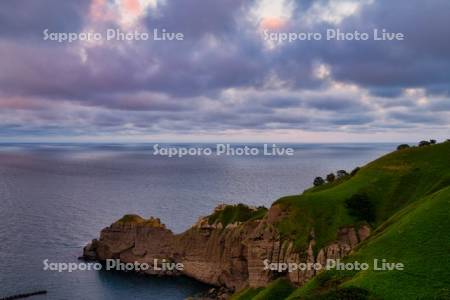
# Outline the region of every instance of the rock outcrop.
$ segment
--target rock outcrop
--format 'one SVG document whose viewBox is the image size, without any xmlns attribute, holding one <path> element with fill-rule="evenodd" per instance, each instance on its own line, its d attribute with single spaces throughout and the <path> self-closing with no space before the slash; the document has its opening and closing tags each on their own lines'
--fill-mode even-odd
<svg viewBox="0 0 450 300">
<path fill-rule="evenodd" d="M 341 228 L 337 233 L 335 241 L 323 248 L 315 252 L 315 241 L 313 231 L 308 247 L 301 252 L 296 250 L 292 241 L 282 239 L 274 225 L 285 214 L 278 206 L 273 206 L 262 219 L 251 219 L 244 222 L 231 223 L 224 226 L 219 222 L 211 224 L 207 218 L 202 218 L 192 227 L 183 233 L 179 234 L 174 234 L 156 219 L 145 220 L 139 217 L 125 218 L 102 230 L 99 239 L 95 239 L 84 248 L 84 258 L 103 261 L 107 259 L 119 259 L 123 262 L 153 263 L 155 260 L 182 263 L 185 268 L 181 271 L 170 271 L 149 269 L 145 273 L 163 275 L 178 275 L 182 274 L 212 285 L 225 287 L 231 290 L 238 290 L 246 286 L 257 287 L 265 286 L 273 279 L 282 276 L 289 278 L 291 282 L 300 285 L 304 283 L 316 274 L 316 270 L 298 270 L 294 272 L 284 273 L 265 269 L 264 263 L 266 259 L 273 263 L 317 263 L 325 264 L 327 259 L 339 259 L 349 254 L 352 249 L 370 234 L 370 228 L 366 226 Z"/>
</svg>

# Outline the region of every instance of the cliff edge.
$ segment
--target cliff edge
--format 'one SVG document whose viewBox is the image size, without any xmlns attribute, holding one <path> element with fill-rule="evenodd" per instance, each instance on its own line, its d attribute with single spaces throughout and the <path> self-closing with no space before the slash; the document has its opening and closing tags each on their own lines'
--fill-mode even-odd
<svg viewBox="0 0 450 300">
<path fill-rule="evenodd" d="M 420 295 L 426 298 L 432 295 L 448 295 L 448 279 L 443 271 L 448 267 L 448 253 L 442 243 L 447 240 L 449 230 L 448 213 L 450 177 L 450 142 L 414 147 L 403 147 L 349 173 L 339 170 L 336 176 L 327 176 L 330 180 L 315 180 L 316 186 L 300 194 L 281 198 L 268 209 L 236 205 L 221 205 L 210 215 L 199 219 L 197 223 L 181 234 L 174 234 L 155 218 L 146 219 L 133 215 L 128 215 L 101 231 L 100 236 L 84 248 L 84 258 L 97 260 L 118 259 L 124 262 L 151 263 L 155 261 L 167 261 L 184 264 L 182 270 L 149 269 L 146 273 L 160 275 L 185 275 L 206 283 L 241 292 L 234 295 L 234 299 L 267 299 L 271 293 L 279 295 L 279 290 L 283 290 L 289 299 L 318 299 L 323 296 L 327 299 L 347 299 L 349 294 L 367 299 L 368 295 L 389 299 L 410 299 L 412 295 Z M 326 264 L 327 259 L 335 260 L 345 258 L 368 262 L 378 257 L 406 264 L 407 272 L 344 271 L 334 270 L 324 271 L 308 268 L 289 270 L 268 267 L 268 263 L 276 265 Z M 433 284 L 421 284 L 420 279 Z M 394 283 L 403 287 L 399 290 Z"/>
<path fill-rule="evenodd" d="M 184 275 L 215 286 L 223 286 L 231 290 L 239 290 L 245 287 L 263 287 L 275 278 L 286 277 L 294 284 L 302 284 L 315 275 L 315 270 L 298 270 L 289 273 L 267 268 L 264 262 L 277 263 L 325 263 L 326 259 L 338 259 L 347 255 L 360 242 L 370 234 L 370 228 L 367 224 L 359 227 L 343 227 L 337 233 L 335 241 L 320 249 L 315 250 L 315 234 L 311 232 L 308 249 L 295 249 L 293 241 L 282 237 L 275 226 L 284 213 L 277 204 L 269 210 L 262 208 L 251 208 L 240 204 L 238 205 L 222 205 L 216 208 L 212 215 L 200 218 L 191 228 L 180 234 L 174 234 L 157 219 L 153 218 L 146 220 L 138 216 L 128 215 L 101 231 L 99 239 L 95 239 L 85 247 L 83 255 L 87 259 L 104 261 L 108 259 L 118 259 L 126 263 L 147 263 L 152 265 L 154 261 L 166 261 L 181 263 L 184 267 L 182 271 L 173 271 L 149 269 L 145 273 L 156 275 Z M 244 209 L 248 214 L 241 214 Z"/>
</svg>

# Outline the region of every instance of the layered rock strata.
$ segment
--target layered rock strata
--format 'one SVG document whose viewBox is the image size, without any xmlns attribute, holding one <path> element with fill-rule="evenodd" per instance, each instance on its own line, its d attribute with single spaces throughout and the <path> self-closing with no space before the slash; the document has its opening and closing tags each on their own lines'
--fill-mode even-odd
<svg viewBox="0 0 450 300">
<path fill-rule="evenodd" d="M 259 220 L 251 220 L 241 223 L 232 223 L 224 227 L 221 223 L 210 224 L 207 217 L 202 218 L 193 226 L 182 234 L 174 234 L 156 219 L 152 218 L 148 221 L 117 222 L 101 231 L 99 239 L 95 239 L 84 248 L 84 258 L 103 261 L 109 259 L 119 259 L 123 262 L 152 264 L 156 261 L 169 261 L 183 264 L 183 271 L 149 269 L 145 273 L 161 275 L 185 275 L 206 283 L 218 286 L 222 286 L 232 290 L 238 290 L 246 286 L 259 287 L 265 286 L 276 277 L 285 276 L 294 284 L 301 285 L 316 274 L 316 270 L 297 270 L 293 272 L 280 273 L 276 271 L 267 270 L 264 264 L 265 260 L 275 263 L 319 263 L 325 265 L 327 259 L 339 259 L 347 256 L 357 244 L 368 237 L 371 229 L 365 225 L 358 228 L 352 227 L 341 228 L 337 234 L 336 240 L 325 247 L 315 251 L 315 239 L 313 231 L 308 247 L 302 251 L 297 251 L 292 241 L 282 239 L 273 224 L 284 214 L 278 207 L 273 206 L 265 217 Z"/>
</svg>

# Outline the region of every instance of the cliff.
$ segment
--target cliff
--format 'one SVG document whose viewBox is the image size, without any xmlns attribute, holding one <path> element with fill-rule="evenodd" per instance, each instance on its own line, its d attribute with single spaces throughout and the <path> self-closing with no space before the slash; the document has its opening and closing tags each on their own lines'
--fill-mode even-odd
<svg viewBox="0 0 450 300">
<path fill-rule="evenodd" d="M 185 275 L 209 284 L 226 287 L 231 290 L 239 290 L 245 287 L 263 287 L 276 278 L 282 276 L 287 277 L 293 283 L 301 285 L 316 274 L 314 270 L 299 270 L 288 273 L 265 269 L 264 261 L 268 260 L 272 263 L 313 263 L 318 262 L 325 265 L 326 259 L 335 259 L 344 257 L 361 241 L 368 237 L 370 230 L 367 225 L 341 228 L 336 235 L 336 240 L 321 249 L 315 250 L 315 237 L 312 231 L 307 249 L 295 249 L 293 241 L 281 237 L 275 225 L 283 213 L 276 204 L 260 218 L 248 215 L 249 220 L 227 223 L 218 216 L 230 211 L 236 210 L 237 206 L 219 206 L 211 216 L 200 218 L 198 222 L 182 234 L 174 234 L 156 219 L 145 220 L 137 216 L 126 216 L 100 232 L 100 238 L 94 240 L 84 248 L 84 258 L 98 260 L 119 259 L 123 262 L 135 262 L 153 264 L 154 260 L 160 261 L 164 260 L 183 264 L 184 268 L 182 272 L 149 269 L 146 273 L 161 275 Z"/>
<path fill-rule="evenodd" d="M 441 144 L 403 149 L 384 156 L 334 181 L 306 190 L 301 194 L 281 198 L 274 203 L 269 210 L 238 205 L 221 205 L 209 216 L 202 218 L 184 233 L 174 234 L 157 219 L 151 218 L 147 220 L 137 216 L 127 216 L 101 231 L 99 240 L 93 240 L 84 250 L 84 256 L 89 259 L 104 260 L 110 258 L 119 258 L 125 262 L 152 262 L 155 258 L 184 264 L 184 270 L 179 272 L 171 271 L 150 270 L 146 273 L 162 275 L 178 275 L 183 274 L 209 284 L 225 287 L 238 292 L 232 299 L 270 299 L 272 294 L 281 299 L 375 299 L 448 298 L 448 248 L 450 183 L 450 141 Z M 277 263 L 319 263 L 324 265 L 327 259 L 339 259 L 344 258 L 370 263 L 375 258 L 404 263 L 406 272 L 382 272 L 371 270 L 341 270 L 318 271 L 311 269 L 282 271 L 267 269 L 264 262 Z"/>
</svg>

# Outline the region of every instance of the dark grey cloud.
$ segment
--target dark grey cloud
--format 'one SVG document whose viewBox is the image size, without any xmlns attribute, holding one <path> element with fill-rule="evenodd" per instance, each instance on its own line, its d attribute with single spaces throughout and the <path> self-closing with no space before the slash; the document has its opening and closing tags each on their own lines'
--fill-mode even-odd
<svg viewBox="0 0 450 300">
<path fill-rule="evenodd" d="M 450 112 L 450 99 L 446 98 L 448 99 L 439 98 L 436 100 L 432 101 L 429 105 L 430 110 L 434 112 L 444 112 L 442 111 Z"/>
<path fill-rule="evenodd" d="M 356 113 L 362 111 L 368 107 L 361 103 L 359 99 L 355 98 L 354 99 L 331 96 L 321 96 L 319 97 L 314 97 L 307 102 L 306 105 L 311 108 L 314 108 L 320 110 L 340 112 L 345 111 L 353 111 Z"/>
<path fill-rule="evenodd" d="M 333 65 L 333 74 L 336 79 L 357 83 L 371 88 L 375 94 L 390 96 L 398 94 L 399 89 L 407 87 L 428 87 L 432 88 L 438 85 L 448 84 L 450 77 L 450 40 L 446 37 L 450 36 L 450 20 L 447 15 L 450 10 L 450 2 L 445 0 L 434 0 L 425 2 L 418 0 L 407 1 L 403 0 L 398 1 L 376 0 L 373 4 L 364 6 L 359 16 L 346 19 L 340 27 L 344 31 L 351 31 L 355 30 L 371 32 L 374 28 L 404 33 L 406 37 L 404 41 L 398 42 L 382 42 L 376 41 L 362 42 L 342 42 L 331 47 L 334 51 L 325 53 L 324 60 Z"/>
<path fill-rule="evenodd" d="M 415 124 L 432 125 L 442 125 L 446 124 L 448 120 L 445 120 L 445 116 L 429 112 L 417 111 L 413 111 L 411 112 L 393 112 L 389 114 L 390 118 L 399 121 L 407 123 Z"/>
<path fill-rule="evenodd" d="M 191 0 L 183 1 L 169 1 L 163 2 L 156 13 L 150 13 L 146 19 L 146 23 L 149 28 L 164 28 L 171 31 L 184 32 L 189 39 L 198 38 L 208 33 L 215 34 L 228 34 L 236 32 L 236 27 L 237 17 L 254 4 L 255 0 L 233 0 L 213 1 Z"/>
<path fill-rule="evenodd" d="M 43 30 L 47 28 L 53 31 L 76 32 L 80 30 L 82 26 L 89 7 L 90 1 L 86 0 L 69 1 L 51 0 L 30 1 L 26 0 L 2 0 L 0 3 L 0 38 L 6 38 L 4 37 L 15 39 L 22 38 L 21 42 L 25 42 L 24 38 L 35 40 L 40 38 Z"/>
<path fill-rule="evenodd" d="M 47 28 L 54 31 L 79 31 L 89 24 L 90 0 L 74 1 L 42 1 L 6 0 L 0 2 L 0 115 L 23 110 L 14 118 L 0 123 L 0 134 L 30 134 L 36 127 L 36 134 L 62 132 L 119 131 L 129 127 L 136 132 L 245 129 L 292 129 L 332 131 L 341 126 L 351 130 L 357 128 L 368 131 L 387 128 L 405 128 L 414 125 L 446 125 L 450 90 L 450 23 L 448 16 L 450 4 L 449 0 L 400 0 L 396 1 L 376 0 L 371 5 L 362 5 L 360 13 L 346 18 L 338 26 L 324 21 L 306 24 L 307 15 L 312 7 L 329 4 L 329 0 L 296 2 L 287 29 L 324 32 L 327 27 L 337 26 L 343 31 L 372 31 L 375 27 L 405 33 L 407 39 L 401 42 L 349 41 L 342 42 L 328 41 L 294 42 L 269 49 L 255 24 L 250 20 L 249 12 L 257 2 L 240 0 L 211 1 L 191 0 L 161 2 L 157 10 L 150 10 L 143 23 L 148 29 L 161 28 L 185 33 L 185 42 L 147 42 L 89 47 L 81 43 L 59 44 L 42 41 L 42 29 Z M 420 88 L 431 99 L 429 104 L 420 106 L 417 97 L 405 94 L 405 88 Z M 329 78 L 318 78 L 314 72 L 319 64 L 327 65 L 331 72 Z M 343 91 L 332 90 L 334 81 L 357 86 L 357 92 L 346 86 Z"/>
</svg>

